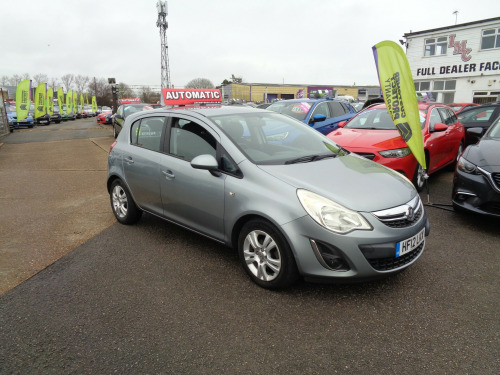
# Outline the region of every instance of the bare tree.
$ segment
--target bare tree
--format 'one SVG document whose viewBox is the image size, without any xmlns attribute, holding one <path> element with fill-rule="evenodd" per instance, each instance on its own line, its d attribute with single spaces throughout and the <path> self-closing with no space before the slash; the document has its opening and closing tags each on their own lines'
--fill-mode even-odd
<svg viewBox="0 0 500 375">
<path fill-rule="evenodd" d="M 62 82 L 65 87 L 65 91 L 67 92 L 72 89 L 73 82 L 75 78 L 73 74 L 66 74 L 61 77 Z"/>
<path fill-rule="evenodd" d="M 212 89 L 215 87 L 213 83 L 208 79 L 204 78 L 195 78 L 197 79 L 193 79 L 186 84 L 185 87 L 187 88 L 204 89 L 202 88 Z"/>
<path fill-rule="evenodd" d="M 143 86 L 139 91 L 139 98 L 140 96 L 142 102 L 147 103 L 155 103 L 159 102 L 161 98 L 161 94 L 157 92 L 155 92 L 148 86 Z"/>
<path fill-rule="evenodd" d="M 12 86 L 17 86 L 23 79 L 23 77 L 17 74 L 16 74 L 9 78 L 9 84 Z"/>
<path fill-rule="evenodd" d="M 94 78 L 88 85 L 89 89 L 89 96 L 96 96 L 96 100 L 99 106 L 100 105 L 112 106 L 112 98 L 110 86 L 107 80 L 103 78 L 97 79 Z"/>
<path fill-rule="evenodd" d="M 118 89 L 118 97 L 121 98 L 130 98 L 137 97 L 134 95 L 136 95 L 133 89 L 130 88 L 127 84 L 123 83 L 118 83 L 117 87 Z"/>
<path fill-rule="evenodd" d="M 5 86 L 9 85 L 9 77 L 4 75 L 0 79 L 0 84 L 1 86 Z"/>
<path fill-rule="evenodd" d="M 90 80 L 89 76 L 76 75 L 78 76 L 75 77 L 75 84 L 78 92 L 82 93 L 86 91 L 87 86 L 90 81 Z"/>
<path fill-rule="evenodd" d="M 45 74 L 44 74 L 38 73 L 40 74 L 35 74 L 33 77 L 33 87 L 35 87 L 39 85 L 41 83 L 47 83 L 48 81 L 48 76 Z"/>
<path fill-rule="evenodd" d="M 48 81 L 49 87 L 52 87 L 54 91 L 57 91 L 60 86 L 58 78 L 50 78 Z"/>
</svg>

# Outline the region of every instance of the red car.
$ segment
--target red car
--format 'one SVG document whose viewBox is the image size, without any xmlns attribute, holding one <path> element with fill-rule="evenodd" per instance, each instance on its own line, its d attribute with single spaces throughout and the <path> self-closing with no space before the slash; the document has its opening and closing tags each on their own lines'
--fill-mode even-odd
<svg viewBox="0 0 500 375">
<path fill-rule="evenodd" d="M 455 112 L 457 114 L 466 109 L 468 109 L 478 105 L 480 104 L 472 103 L 448 103 L 447 106 L 451 107 Z"/>
<path fill-rule="evenodd" d="M 98 116 L 97 114 L 96 119 L 97 123 L 107 124 L 111 124 L 112 122 L 112 117 L 111 119 L 112 113 L 111 111 L 107 111 L 105 112 L 101 112 Z"/>
<path fill-rule="evenodd" d="M 359 113 L 348 122 L 339 124 L 339 128 L 326 135 L 341 146 L 350 151 L 382 164 L 403 174 L 412 181 L 418 191 L 422 190 L 425 182 L 423 169 L 418 163 L 396 128 L 384 104 L 378 104 L 367 108 Z M 451 108 L 441 104 L 419 103 L 419 110 L 427 167 L 427 174 L 431 174 L 448 165 L 454 164 L 462 152 L 464 145 L 465 132 L 464 127 L 459 121 Z"/>
</svg>

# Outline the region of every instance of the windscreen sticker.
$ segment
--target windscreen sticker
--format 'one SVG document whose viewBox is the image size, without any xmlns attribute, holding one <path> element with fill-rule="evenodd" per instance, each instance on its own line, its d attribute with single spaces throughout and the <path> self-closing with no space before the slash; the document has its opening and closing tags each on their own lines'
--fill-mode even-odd
<svg viewBox="0 0 500 375">
<path fill-rule="evenodd" d="M 312 106 L 308 103 L 306 102 L 302 102 L 297 104 L 292 107 L 291 112 L 298 113 L 308 113 L 311 107 Z"/>
</svg>

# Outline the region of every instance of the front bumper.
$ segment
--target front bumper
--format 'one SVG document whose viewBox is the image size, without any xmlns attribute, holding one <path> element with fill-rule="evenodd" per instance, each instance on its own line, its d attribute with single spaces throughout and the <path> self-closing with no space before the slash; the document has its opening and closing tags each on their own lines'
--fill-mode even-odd
<svg viewBox="0 0 500 375">
<path fill-rule="evenodd" d="M 422 205 L 420 216 L 411 225 L 404 227 L 391 227 L 385 224 L 371 213 L 362 213 L 374 229 L 369 231 L 358 230 L 344 235 L 337 234 L 326 229 L 321 226 L 308 216 L 303 217 L 282 226 L 284 233 L 288 240 L 296 259 L 299 271 L 306 280 L 327 279 L 334 281 L 361 281 L 381 278 L 399 272 L 414 263 L 424 251 L 425 245 L 425 238 L 420 246 L 400 257 L 396 257 L 396 249 L 397 243 L 404 241 L 424 230 L 426 237 L 430 232 L 430 226 Z M 333 265 L 334 270 L 328 264 Z"/>
<path fill-rule="evenodd" d="M 493 175 L 485 171 L 479 174 L 471 174 L 465 173 L 458 169 L 456 169 L 453 182 L 452 199 L 453 205 L 461 209 L 475 213 L 495 217 L 500 217 L 500 183 L 495 183 Z M 500 170 L 493 173 L 496 176 L 500 176 Z"/>
</svg>

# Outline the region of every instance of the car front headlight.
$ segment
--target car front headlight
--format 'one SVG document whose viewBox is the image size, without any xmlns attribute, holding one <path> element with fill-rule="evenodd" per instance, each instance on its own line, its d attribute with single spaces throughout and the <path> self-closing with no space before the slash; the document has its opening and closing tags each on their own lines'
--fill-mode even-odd
<svg viewBox="0 0 500 375">
<path fill-rule="evenodd" d="M 362 215 L 326 198 L 306 190 L 298 189 L 297 194 L 300 202 L 308 214 L 319 224 L 327 229 L 340 234 L 345 234 L 355 230 L 372 230 L 371 226 Z"/>
<path fill-rule="evenodd" d="M 401 158 L 407 156 L 411 153 L 410 149 L 408 147 L 397 149 L 388 150 L 379 152 L 380 155 L 386 158 Z"/>
<path fill-rule="evenodd" d="M 458 161 L 457 166 L 458 169 L 465 173 L 472 174 L 479 174 L 479 172 L 476 165 L 472 163 L 467 160 L 462 156 L 461 156 Z"/>
</svg>

